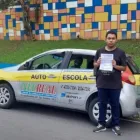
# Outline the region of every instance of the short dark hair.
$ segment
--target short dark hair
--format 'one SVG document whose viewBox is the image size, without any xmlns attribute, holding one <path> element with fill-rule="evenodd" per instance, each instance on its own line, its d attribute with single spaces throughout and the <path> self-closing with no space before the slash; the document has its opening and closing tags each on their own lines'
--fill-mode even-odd
<svg viewBox="0 0 140 140">
<path fill-rule="evenodd" d="M 106 39 L 108 35 L 111 34 L 115 35 L 117 39 L 117 33 L 115 31 L 111 30 L 107 32 L 106 35 Z"/>
</svg>

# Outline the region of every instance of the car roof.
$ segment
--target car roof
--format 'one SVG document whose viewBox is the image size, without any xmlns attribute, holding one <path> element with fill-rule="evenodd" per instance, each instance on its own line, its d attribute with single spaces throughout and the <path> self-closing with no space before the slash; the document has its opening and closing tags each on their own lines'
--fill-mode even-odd
<svg viewBox="0 0 140 140">
<path fill-rule="evenodd" d="M 47 53 L 60 53 L 66 51 L 64 52 L 69 51 L 70 51 L 76 54 L 80 54 L 91 55 L 95 55 L 97 50 L 86 49 L 82 49 L 70 48 L 64 48 L 62 49 L 55 49 L 47 51 L 44 52 L 36 56 L 38 56 L 43 55 Z M 131 57 L 131 55 L 127 54 L 126 53 L 126 57 Z"/>
<path fill-rule="evenodd" d="M 33 58 L 30 58 L 27 60 L 21 63 L 22 64 L 23 64 L 27 61 L 29 61 L 33 59 L 34 57 L 38 57 L 44 55 L 48 53 L 60 53 L 66 51 L 64 52 L 68 51 L 72 51 L 74 54 L 78 54 L 89 55 L 95 56 L 95 55 L 97 51 L 97 50 L 86 49 L 82 49 L 70 48 L 64 48 L 62 49 L 57 49 L 49 50 L 37 55 L 32 57 Z M 128 57 L 127 53 L 126 56 Z"/>
<path fill-rule="evenodd" d="M 27 60 L 25 60 L 25 61 L 21 63 L 21 65 L 25 63 L 27 61 L 29 61 L 36 57 L 39 57 L 48 53 L 59 53 L 64 52 L 71 51 L 75 54 L 91 55 L 94 56 L 95 55 L 97 50 L 83 49 L 68 48 L 67 48 L 62 48 L 64 49 L 57 49 L 49 50 L 39 54 L 32 57 Z"/>
<path fill-rule="evenodd" d="M 53 53 L 57 52 L 60 53 L 58 52 L 71 51 L 75 53 L 81 54 L 94 55 L 96 54 L 97 50 L 86 49 L 82 49 L 70 48 L 67 48 L 63 49 L 56 49 L 44 52 L 46 53 L 51 52 L 55 52 Z M 126 57 L 131 57 L 131 55 L 130 54 L 126 54 Z"/>
<path fill-rule="evenodd" d="M 74 53 L 82 54 L 91 55 L 95 55 L 96 51 L 97 50 L 83 49 L 79 49 L 71 48 L 68 48 L 64 49 L 56 49 L 44 52 L 45 53 L 51 52 L 49 53 L 53 52 L 54 53 L 58 53 L 61 52 L 59 53 L 66 51 L 72 51 Z"/>
<path fill-rule="evenodd" d="M 65 48 L 61 49 L 56 49 L 48 50 L 44 52 L 32 57 L 33 58 L 27 59 L 30 60 L 35 57 L 38 57 L 44 55 L 48 53 L 58 53 L 65 52 L 69 51 L 75 53 L 73 54 L 77 54 L 90 55 L 95 56 L 95 55 L 97 51 L 98 50 L 87 49 L 83 49 L 69 48 Z M 128 56 L 131 57 L 130 55 L 126 54 L 127 58 Z"/>
</svg>

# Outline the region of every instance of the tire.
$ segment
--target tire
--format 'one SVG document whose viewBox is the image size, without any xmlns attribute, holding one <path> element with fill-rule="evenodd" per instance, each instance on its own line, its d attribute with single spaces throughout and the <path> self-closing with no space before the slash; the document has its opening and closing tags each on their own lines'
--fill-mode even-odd
<svg viewBox="0 0 140 140">
<path fill-rule="evenodd" d="M 10 85 L 5 83 L 6 84 L 0 84 L 0 108 L 7 109 L 13 108 L 12 107 L 16 101 L 15 99 L 15 95 L 13 90 Z"/>
<path fill-rule="evenodd" d="M 89 117 L 93 124 L 96 125 L 98 124 L 99 110 L 99 103 L 98 98 L 94 98 L 90 103 L 88 110 Z M 112 116 L 111 111 L 111 107 L 109 103 L 108 105 L 107 114 L 108 120 L 106 121 L 107 123 L 107 127 L 110 127 Z"/>
</svg>

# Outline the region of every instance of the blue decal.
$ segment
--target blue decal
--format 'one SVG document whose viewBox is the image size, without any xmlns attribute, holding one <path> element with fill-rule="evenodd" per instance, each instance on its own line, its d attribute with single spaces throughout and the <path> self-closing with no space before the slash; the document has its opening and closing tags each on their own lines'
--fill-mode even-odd
<svg viewBox="0 0 140 140">
<path fill-rule="evenodd" d="M 21 91 L 22 94 L 24 95 L 28 95 L 41 97 L 45 97 L 56 98 L 56 94 L 49 94 L 36 92 L 25 91 Z"/>
<path fill-rule="evenodd" d="M 61 93 L 61 97 L 65 97 L 67 95 L 65 93 Z"/>
</svg>

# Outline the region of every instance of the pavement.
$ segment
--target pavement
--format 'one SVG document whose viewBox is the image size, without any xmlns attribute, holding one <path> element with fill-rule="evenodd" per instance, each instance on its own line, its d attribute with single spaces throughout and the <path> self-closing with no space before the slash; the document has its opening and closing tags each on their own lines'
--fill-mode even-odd
<svg viewBox="0 0 140 140">
<path fill-rule="evenodd" d="M 99 133 L 94 133 L 93 130 L 95 127 L 91 122 L 89 119 L 88 115 L 84 113 L 65 110 L 58 108 L 51 107 L 39 105 L 22 103 L 18 103 L 16 107 L 9 110 L 0 109 L 0 140 L 105 140 L 103 139 L 112 140 L 119 140 L 117 139 L 124 140 L 140 140 L 140 123 L 135 122 L 131 122 L 124 120 L 121 121 L 122 136 L 116 136 L 109 128 L 107 131 Z"/>
</svg>

